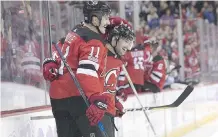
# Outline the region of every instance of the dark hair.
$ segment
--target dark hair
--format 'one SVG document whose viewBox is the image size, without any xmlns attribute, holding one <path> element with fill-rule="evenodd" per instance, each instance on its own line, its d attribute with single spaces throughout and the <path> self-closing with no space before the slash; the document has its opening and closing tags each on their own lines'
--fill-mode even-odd
<svg viewBox="0 0 218 137">
<path fill-rule="evenodd" d="M 126 24 L 121 24 L 121 25 L 113 27 L 114 28 L 109 28 L 107 39 L 108 41 L 112 41 L 112 39 L 114 36 L 118 36 L 118 38 L 123 38 L 133 41 L 135 37 L 135 35 L 132 29 Z"/>
</svg>

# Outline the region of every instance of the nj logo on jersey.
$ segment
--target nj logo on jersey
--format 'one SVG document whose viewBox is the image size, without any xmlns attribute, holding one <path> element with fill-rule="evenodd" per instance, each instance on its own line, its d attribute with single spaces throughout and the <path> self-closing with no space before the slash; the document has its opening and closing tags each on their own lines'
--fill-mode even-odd
<svg viewBox="0 0 218 137">
<path fill-rule="evenodd" d="M 105 80 L 104 87 L 105 85 L 106 92 L 112 93 L 116 93 L 116 89 L 117 79 L 117 71 L 120 71 L 116 68 L 112 68 L 114 69 L 110 69 L 105 75 Z"/>
</svg>

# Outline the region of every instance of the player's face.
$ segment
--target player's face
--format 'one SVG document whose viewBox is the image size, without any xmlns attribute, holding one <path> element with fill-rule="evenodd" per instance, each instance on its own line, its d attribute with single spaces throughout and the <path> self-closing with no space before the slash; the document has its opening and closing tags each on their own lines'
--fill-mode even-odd
<svg viewBox="0 0 218 137">
<path fill-rule="evenodd" d="M 120 38 L 119 41 L 118 41 L 116 46 L 115 49 L 118 55 L 119 54 L 121 56 L 125 55 L 125 54 L 127 51 L 132 49 L 133 45 L 133 41 L 131 41 L 127 39 Z"/>
<path fill-rule="evenodd" d="M 109 19 L 109 15 L 107 14 L 103 16 L 102 15 L 101 23 L 100 21 L 99 29 L 102 34 L 105 34 L 106 30 L 106 28 L 110 23 Z"/>
</svg>

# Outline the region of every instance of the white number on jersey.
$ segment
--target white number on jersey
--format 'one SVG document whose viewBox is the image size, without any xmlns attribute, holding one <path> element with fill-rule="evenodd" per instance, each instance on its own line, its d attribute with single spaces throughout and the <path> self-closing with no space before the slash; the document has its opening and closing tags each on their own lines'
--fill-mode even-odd
<svg viewBox="0 0 218 137">
<path fill-rule="evenodd" d="M 91 47 L 91 51 L 89 55 L 89 56 L 93 56 L 94 51 L 95 47 Z M 100 51 L 100 47 L 97 47 L 97 54 L 95 56 L 97 59 Z"/>
<path fill-rule="evenodd" d="M 163 68 L 163 64 L 159 64 L 158 66 L 158 70 L 162 70 Z"/>
<path fill-rule="evenodd" d="M 98 61 L 99 54 L 100 50 L 100 47 L 91 47 L 91 51 L 88 57 L 88 59 L 92 61 L 97 63 Z M 97 50 L 96 54 L 94 56 L 94 51 Z"/>
<path fill-rule="evenodd" d="M 134 60 L 134 68 L 136 69 L 140 69 L 144 70 L 144 68 L 143 64 L 144 58 L 142 57 L 135 57 Z"/>
</svg>

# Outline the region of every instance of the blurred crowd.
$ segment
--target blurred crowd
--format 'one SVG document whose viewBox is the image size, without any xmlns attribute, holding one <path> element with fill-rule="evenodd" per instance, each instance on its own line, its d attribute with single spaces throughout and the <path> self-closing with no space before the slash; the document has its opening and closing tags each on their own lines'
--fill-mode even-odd
<svg viewBox="0 0 218 137">
<path fill-rule="evenodd" d="M 200 75 L 200 46 L 199 31 L 197 19 L 200 18 L 204 19 L 208 24 L 217 24 L 218 2 L 196 1 L 193 2 L 189 1 L 182 2 L 176 1 L 144 1 L 140 3 L 141 7 L 139 17 L 140 15 L 140 24 L 139 28 L 137 28 L 136 32 L 137 38 L 136 40 L 137 44 L 140 44 L 143 36 L 157 37 L 160 41 L 159 40 L 160 46 L 159 53 L 167 60 L 168 72 L 175 66 L 179 65 L 179 60 L 178 37 L 178 25 L 176 19 L 182 18 L 182 30 L 184 50 L 185 81 L 181 81 L 178 76 L 178 71 L 169 75 L 173 77 L 173 82 L 180 82 L 191 83 L 189 82 L 199 83 Z"/>
<path fill-rule="evenodd" d="M 163 22 L 167 20 L 171 21 L 167 23 L 172 27 L 174 26 L 174 19 L 180 18 L 180 9 L 182 14 L 181 15 L 183 19 L 195 19 L 199 17 L 204 19 L 208 21 L 209 23 L 213 23 L 217 24 L 217 22 L 218 2 L 216 1 L 168 1 L 143 1 L 140 3 L 141 7 L 140 18 L 145 21 L 146 21 L 149 27 L 150 28 L 154 28 L 159 26 L 161 22 L 156 20 L 162 20 Z M 181 7 L 179 6 L 181 3 Z"/>
<path fill-rule="evenodd" d="M 68 2 L 61 1 L 57 2 L 50 2 L 50 13 L 48 11 L 48 2 L 44 1 L 20 1 L 6 2 L 1 2 L 1 57 L 1 81 L 7 81 L 31 85 L 41 88 L 44 88 L 45 83 L 41 71 L 43 58 L 50 56 L 50 50 L 51 38 L 48 36 L 52 36 L 52 41 L 56 41 L 67 33 L 67 31 L 71 30 L 75 24 L 79 23 L 83 18 L 81 15 L 81 3 L 76 1 Z M 140 19 L 140 24 L 136 30 L 136 43 L 139 44 L 142 42 L 141 37 L 145 36 L 145 35 L 158 37 L 160 45 L 159 52 L 167 61 L 169 71 L 175 66 L 179 64 L 178 36 L 176 19 L 181 17 L 179 16 L 180 11 L 179 2 L 168 1 L 140 1 L 140 11 L 139 15 Z M 207 2 L 199 1 L 191 2 L 187 1 L 183 2 L 181 7 L 182 15 L 182 22 L 184 42 L 185 68 L 185 75 L 187 79 L 199 74 L 200 70 L 200 63 L 199 59 L 200 53 L 199 36 L 196 18 L 203 18 L 210 24 L 217 24 L 218 2 Z M 133 6 L 125 6 L 126 14 L 126 18 L 130 18 L 133 20 Z M 118 2 L 111 2 L 111 7 L 114 8 L 112 15 L 118 16 L 119 9 Z M 170 73 L 173 75 L 174 81 L 179 81 L 178 72 Z M 51 18 L 48 18 L 49 13 Z M 48 28 L 50 24 L 51 29 Z"/>
<path fill-rule="evenodd" d="M 1 12 L 1 82 L 8 81 L 23 84 L 31 85 L 42 88 L 43 86 L 43 79 L 41 71 L 41 66 L 43 58 L 49 55 L 49 41 L 48 32 L 46 28 L 48 28 L 48 24 L 46 20 L 45 2 L 41 2 L 45 4 L 41 4 L 38 2 L 16 1 L 11 2 L 1 2 L 1 7 L 2 5 Z"/>
</svg>

